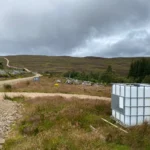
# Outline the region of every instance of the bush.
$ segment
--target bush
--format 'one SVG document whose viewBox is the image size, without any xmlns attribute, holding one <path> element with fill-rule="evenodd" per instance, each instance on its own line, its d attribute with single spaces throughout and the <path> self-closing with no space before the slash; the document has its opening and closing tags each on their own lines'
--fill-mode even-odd
<svg viewBox="0 0 150 150">
<path fill-rule="evenodd" d="M 4 69 L 3 63 L 1 61 L 0 64 L 0 69 Z"/>
<path fill-rule="evenodd" d="M 12 86 L 9 84 L 4 84 L 4 90 L 7 91 L 11 91 L 12 90 Z"/>
<path fill-rule="evenodd" d="M 107 69 L 103 72 L 88 72 L 90 73 L 84 72 L 77 72 L 73 70 L 74 71 L 66 72 L 64 75 L 64 77 L 68 77 L 84 81 L 90 81 L 94 83 L 98 82 L 99 83 L 107 83 L 105 84 L 114 83 L 112 82 L 117 83 L 123 83 L 130 82 L 130 79 L 128 79 L 125 77 L 123 77 L 118 74 L 116 74 L 115 70 L 114 72 L 111 66 L 110 64 Z"/>
<path fill-rule="evenodd" d="M 145 77 L 142 82 L 145 83 L 150 83 L 150 75 L 149 75 Z"/>
<path fill-rule="evenodd" d="M 3 98 L 5 99 L 3 100 L 12 100 L 12 98 L 5 94 Z"/>
<path fill-rule="evenodd" d="M 30 85 L 30 81 L 26 81 L 26 85 L 29 86 Z"/>
<path fill-rule="evenodd" d="M 25 97 L 21 96 L 13 97 L 11 97 L 5 94 L 3 98 L 6 100 L 8 100 L 18 102 L 24 102 Z"/>
</svg>

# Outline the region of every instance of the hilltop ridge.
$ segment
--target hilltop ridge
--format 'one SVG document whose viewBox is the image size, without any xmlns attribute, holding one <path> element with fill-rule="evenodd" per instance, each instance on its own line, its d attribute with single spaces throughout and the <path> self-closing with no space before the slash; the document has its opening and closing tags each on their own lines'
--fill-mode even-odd
<svg viewBox="0 0 150 150">
<path fill-rule="evenodd" d="M 35 55 L 18 55 L 14 56 L 7 56 L 11 63 L 11 65 L 19 67 L 26 67 L 30 69 L 31 70 L 38 72 L 43 72 L 47 71 L 52 72 L 60 72 L 64 73 L 64 72 L 72 70 L 89 72 L 91 71 L 96 72 L 100 72 L 104 71 L 107 67 L 109 65 L 111 65 L 114 71 L 119 74 L 124 76 L 128 74 L 129 68 L 132 61 L 142 58 L 140 57 L 134 57 L 128 58 L 130 57 L 124 58 L 122 57 L 118 58 L 108 58 L 89 56 L 85 57 L 81 57 L 61 56 L 53 56 Z M 150 59 L 150 57 L 146 57 L 149 59 Z"/>
</svg>

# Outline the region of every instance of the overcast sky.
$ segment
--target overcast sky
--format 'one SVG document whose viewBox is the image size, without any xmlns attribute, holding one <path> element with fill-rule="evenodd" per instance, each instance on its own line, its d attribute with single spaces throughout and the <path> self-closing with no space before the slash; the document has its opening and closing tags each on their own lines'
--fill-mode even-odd
<svg viewBox="0 0 150 150">
<path fill-rule="evenodd" d="M 0 0 L 0 55 L 32 54 L 35 55 L 54 55 L 85 56 L 114 57 L 139 56 L 150 56 L 150 0 Z"/>
</svg>

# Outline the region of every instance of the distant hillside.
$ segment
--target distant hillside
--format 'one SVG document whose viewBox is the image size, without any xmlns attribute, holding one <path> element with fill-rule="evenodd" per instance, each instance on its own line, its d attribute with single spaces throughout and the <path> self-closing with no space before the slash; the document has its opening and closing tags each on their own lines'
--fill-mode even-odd
<svg viewBox="0 0 150 150">
<path fill-rule="evenodd" d="M 64 56 L 34 56 L 22 55 L 20 56 L 7 56 L 7 57 L 10 61 L 10 63 L 11 65 L 24 68 L 25 67 L 34 71 L 39 72 L 51 71 L 52 72 L 65 72 L 70 70 L 83 71 L 87 72 L 92 71 L 96 72 L 100 71 L 104 71 L 107 67 L 109 65 L 111 65 L 114 71 L 124 76 L 128 74 L 129 67 L 131 62 L 136 59 L 140 59 L 138 58 L 109 58 L 91 57 L 87 57 L 83 58 Z"/>
</svg>

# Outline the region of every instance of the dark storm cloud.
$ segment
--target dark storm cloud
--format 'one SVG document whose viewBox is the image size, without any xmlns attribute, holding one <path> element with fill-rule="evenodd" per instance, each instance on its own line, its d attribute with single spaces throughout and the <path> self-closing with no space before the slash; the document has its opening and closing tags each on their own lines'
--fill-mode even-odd
<svg viewBox="0 0 150 150">
<path fill-rule="evenodd" d="M 111 45 L 111 47 L 109 48 L 103 49 L 105 50 L 101 53 L 105 56 L 105 55 L 109 57 L 113 57 L 132 56 L 150 56 L 150 34 L 148 33 L 144 30 L 141 31 L 131 32 L 128 34 L 123 38 L 117 42 Z M 96 55 L 100 55 L 100 53 L 99 53 Z"/>
<path fill-rule="evenodd" d="M 78 0 L 28 0 L 24 1 L 14 0 L 4 0 L 0 2 L 0 54 L 35 54 L 58 55 L 66 55 L 81 56 L 94 55 L 110 57 L 113 56 L 136 55 L 140 54 L 145 55 L 150 55 L 148 50 L 150 46 L 148 43 L 149 39 L 149 26 L 150 2 L 146 0 Z M 112 42 L 112 37 L 117 37 L 119 40 Z M 95 44 L 94 39 L 98 39 Z M 141 34 L 141 32 L 145 32 L 146 33 Z"/>
</svg>

